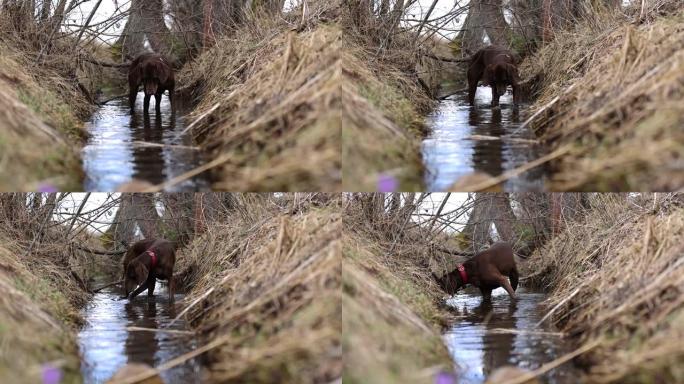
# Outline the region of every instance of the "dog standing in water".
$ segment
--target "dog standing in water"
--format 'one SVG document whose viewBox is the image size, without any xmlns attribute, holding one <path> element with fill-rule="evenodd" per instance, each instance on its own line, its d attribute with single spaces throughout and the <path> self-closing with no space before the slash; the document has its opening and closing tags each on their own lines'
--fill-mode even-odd
<svg viewBox="0 0 684 384">
<path fill-rule="evenodd" d="M 149 108 L 150 99 L 154 94 L 156 102 L 156 112 L 160 114 L 160 106 L 163 93 L 167 90 L 169 91 L 169 100 L 173 109 L 173 95 L 175 86 L 174 73 L 170 63 L 167 58 L 155 53 L 144 53 L 137 57 L 131 64 L 129 68 L 128 78 L 129 82 L 129 102 L 132 114 L 134 112 L 135 104 L 139 86 L 142 84 L 144 89 L 144 112 L 147 113 Z"/>
<path fill-rule="evenodd" d="M 146 289 L 148 290 L 148 297 L 153 295 L 156 282 L 156 279 L 168 280 L 168 288 L 169 300 L 173 302 L 174 287 L 173 274 L 173 270 L 175 262 L 175 249 L 172 243 L 166 240 L 160 239 L 146 239 L 134 243 L 128 250 L 123 261 L 123 281 L 125 296 L 132 299 Z"/>
<path fill-rule="evenodd" d="M 475 98 L 478 82 L 482 79 L 484 83 L 492 88 L 492 107 L 499 107 L 499 97 L 505 94 L 508 85 L 512 86 L 513 100 L 515 107 L 519 103 L 520 93 L 518 85 L 520 81 L 513 53 L 507 49 L 495 46 L 491 46 L 482 49 L 475 53 L 471 58 L 467 74 L 468 82 L 468 99 L 471 106 L 475 105 Z"/>
<path fill-rule="evenodd" d="M 515 299 L 515 293 L 518 283 L 518 273 L 516 267 L 512 248 L 508 243 L 502 242 L 497 242 L 488 249 L 476 255 L 457 267 L 457 269 L 439 278 L 433 271 L 433 276 L 437 281 L 440 286 L 445 292 L 453 295 L 462 287 L 468 284 L 471 284 L 479 288 L 485 300 L 491 299 L 491 291 L 501 286 L 507 291 L 511 298 Z"/>
</svg>

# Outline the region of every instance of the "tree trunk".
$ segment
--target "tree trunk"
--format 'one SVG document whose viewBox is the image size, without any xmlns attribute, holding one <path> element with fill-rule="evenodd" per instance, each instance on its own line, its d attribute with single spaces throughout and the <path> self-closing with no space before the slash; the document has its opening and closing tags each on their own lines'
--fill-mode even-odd
<svg viewBox="0 0 684 384">
<path fill-rule="evenodd" d="M 477 193 L 475 196 L 474 203 L 467 222 L 462 231 L 466 236 L 469 241 L 470 249 L 476 251 L 489 244 L 491 240 L 491 219 L 489 216 L 489 211 L 491 202 L 488 196 L 488 193 Z"/>
<path fill-rule="evenodd" d="M 162 198 L 164 205 L 162 236 L 167 239 L 176 242 L 177 246 L 183 246 L 191 242 L 195 235 L 195 223 L 193 222 L 195 217 L 195 198 L 193 193 L 174 193 L 172 194 L 164 194 Z"/>
<path fill-rule="evenodd" d="M 165 55 L 173 62 L 177 60 L 172 50 L 172 39 L 171 34 L 164 21 L 163 8 L 163 0 L 132 0 L 129 16 L 123 32 L 117 43 L 121 45 L 124 57 L 135 57 L 144 51 L 144 43 L 146 38 L 154 52 Z"/>
<path fill-rule="evenodd" d="M 216 37 L 226 33 L 228 29 L 233 28 L 241 22 L 244 16 L 243 9 L 245 4 L 245 0 L 226 0 L 222 1 L 214 0 L 203 0 L 203 6 L 204 20 L 203 24 L 204 40 L 204 47 L 207 48 L 215 43 Z"/>
<path fill-rule="evenodd" d="M 156 201 L 153 195 L 148 194 L 132 193 L 132 201 L 134 216 L 136 222 L 144 237 L 145 238 L 155 238 L 160 237 L 160 226 L 161 228 L 160 217 L 155 206 Z"/>
<path fill-rule="evenodd" d="M 107 239 L 104 245 L 110 248 L 120 248 L 123 246 L 127 246 L 132 243 L 135 235 L 135 229 L 136 225 L 134 215 L 134 208 L 132 202 L 132 194 L 121 194 L 121 201 L 117 210 L 112 224 L 107 230 L 103 236 L 103 239 Z"/>
<path fill-rule="evenodd" d="M 502 0 L 471 0 L 469 4 L 469 10 L 463 25 L 462 29 L 457 38 L 461 39 L 461 50 L 464 56 L 471 55 L 486 45 L 484 41 L 485 33 L 489 38 L 491 44 L 505 46 L 509 45 L 510 28 L 506 22 L 503 13 Z"/>
<path fill-rule="evenodd" d="M 525 42 L 525 48 L 528 53 L 532 53 L 534 49 L 538 46 L 539 41 L 541 41 L 541 20 L 542 0 L 511 0 L 510 4 L 512 9 L 513 18 L 512 19 L 512 32 L 520 36 Z"/>
<path fill-rule="evenodd" d="M 185 48 L 185 54 L 183 59 L 188 60 L 202 49 L 203 37 L 202 33 L 203 25 L 203 5 L 201 1 L 193 0 L 174 0 L 170 2 L 173 16 L 173 24 L 172 28 L 175 35 L 178 36 Z"/>
</svg>

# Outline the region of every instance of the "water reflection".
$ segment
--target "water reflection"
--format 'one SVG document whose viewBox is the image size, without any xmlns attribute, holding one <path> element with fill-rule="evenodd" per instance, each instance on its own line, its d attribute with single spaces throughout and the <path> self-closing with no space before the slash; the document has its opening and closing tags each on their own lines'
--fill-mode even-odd
<svg viewBox="0 0 684 384">
<path fill-rule="evenodd" d="M 175 97 L 176 108 L 171 108 L 167 97 L 162 97 L 161 113 L 155 113 L 153 104 L 149 114 L 142 113 L 142 95 L 138 95 L 135 114 L 131 115 L 126 101 L 119 99 L 102 106 L 86 127 L 91 136 L 83 150 L 84 169 L 86 174 L 85 187 L 86 191 L 114 191 L 121 185 L 134 179 L 148 182 L 152 184 L 159 184 L 193 169 L 202 164 L 200 152 L 192 148 L 194 145 L 189 135 L 179 135 L 185 128 L 182 116 L 190 110 L 189 106 L 184 104 L 182 98 Z M 205 175 L 200 175 L 169 189 L 170 192 L 183 191 L 208 190 L 209 184 Z"/>
<path fill-rule="evenodd" d="M 495 329 L 510 329 L 516 331 L 550 331 L 535 325 L 545 313 L 541 303 L 546 296 L 542 293 L 534 292 L 520 287 L 516 293 L 518 299 L 514 302 L 502 288 L 492 291 L 492 301 L 485 302 L 478 293 L 455 295 L 446 302 L 464 317 L 453 325 L 443 336 L 452 357 L 458 368 L 460 383 L 471 384 L 483 383 L 489 374 L 498 367 L 511 365 L 530 370 L 538 368 L 543 364 L 569 352 L 568 347 L 560 337 L 536 333 L 502 333 Z M 577 383 L 577 372 L 569 362 L 542 376 L 543 381 L 552 384 Z"/>
<path fill-rule="evenodd" d="M 85 310 L 86 325 L 79 334 L 79 345 L 82 357 L 81 370 L 85 383 L 103 383 L 119 369 L 127 363 L 142 363 L 152 366 L 157 366 L 196 348 L 196 341 L 192 337 L 170 333 L 137 331 L 128 331 L 125 327 L 164 328 L 176 315 L 175 306 L 169 303 L 167 291 L 158 285 L 156 294 L 152 298 L 142 294 L 133 300 L 118 299 L 119 292 L 107 290 L 94 295 L 93 299 Z M 183 364 L 162 372 L 161 376 L 165 383 L 200 383 L 200 362 L 196 359 L 191 359 Z M 181 319 L 170 328 L 176 330 L 185 330 L 185 324 Z M 174 296 L 177 303 L 184 297 L 180 293 Z"/>
<path fill-rule="evenodd" d="M 432 131 L 423 141 L 422 148 L 423 157 L 427 170 L 425 180 L 427 189 L 431 191 L 445 191 L 460 178 L 475 172 L 482 172 L 493 176 L 497 176 L 508 170 L 514 169 L 539 157 L 538 149 L 533 144 L 515 139 L 529 140 L 535 138 L 527 129 L 518 130 L 522 122 L 520 114 L 528 107 L 522 104 L 519 109 L 513 108 L 511 94 L 506 94 L 500 98 L 500 108 L 490 108 L 491 93 L 487 87 L 480 87 L 476 94 L 476 107 L 469 107 L 466 94 L 459 94 L 452 99 L 441 102 L 437 108 L 426 120 Z M 543 189 L 543 180 L 544 170 L 539 167 L 504 183 L 504 190 L 509 191 L 538 191 Z M 505 140 L 473 140 L 471 136 L 488 136 Z"/>
</svg>

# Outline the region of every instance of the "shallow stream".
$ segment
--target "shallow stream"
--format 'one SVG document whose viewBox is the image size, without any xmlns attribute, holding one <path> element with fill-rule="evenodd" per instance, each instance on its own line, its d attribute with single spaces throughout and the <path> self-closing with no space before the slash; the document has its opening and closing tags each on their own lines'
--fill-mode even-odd
<svg viewBox="0 0 684 384">
<path fill-rule="evenodd" d="M 546 298 L 546 294 L 525 288 L 520 286 L 516 292 L 517 300 L 512 301 L 504 289 L 499 288 L 493 291 L 490 303 L 485 303 L 479 293 L 459 293 L 446 301 L 456 311 L 459 318 L 444 334 L 443 338 L 456 365 L 456 371 L 460 373 L 459 384 L 481 384 L 498 367 L 513 366 L 527 370 L 533 370 L 571 351 L 570 347 L 559 334 L 544 324 L 537 325 L 548 309 L 542 305 L 542 301 Z M 574 384 L 578 382 L 578 370 L 569 362 L 549 371 L 540 378 L 543 383 L 554 384 Z"/>
</svg>

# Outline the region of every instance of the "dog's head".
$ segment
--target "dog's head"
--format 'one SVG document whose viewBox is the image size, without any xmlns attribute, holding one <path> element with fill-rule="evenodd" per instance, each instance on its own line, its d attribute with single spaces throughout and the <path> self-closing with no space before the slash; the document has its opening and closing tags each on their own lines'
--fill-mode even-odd
<svg viewBox="0 0 684 384">
<path fill-rule="evenodd" d="M 154 57 L 142 63 L 140 67 L 141 72 L 140 76 L 144 85 L 144 91 L 146 95 L 155 95 L 160 85 L 166 84 L 170 76 L 170 68 L 167 62 L 162 57 Z"/>
<path fill-rule="evenodd" d="M 517 69 L 514 65 L 507 63 L 497 63 L 495 64 L 491 64 L 486 67 L 483 78 L 485 83 L 496 89 L 497 94 L 501 96 L 505 94 L 507 85 L 517 85 L 519 78 Z"/>
<path fill-rule="evenodd" d="M 124 285 L 125 295 L 127 298 L 131 292 L 138 286 L 143 283 L 147 279 L 149 271 L 145 265 L 137 260 L 132 260 L 128 265 L 126 269 Z"/>
<path fill-rule="evenodd" d="M 432 273 L 433 277 L 443 291 L 451 295 L 455 294 L 460 289 L 463 284 L 461 279 L 457 271 L 453 271 L 453 272 L 442 275 L 441 277 L 434 273 L 434 270 Z"/>
</svg>

